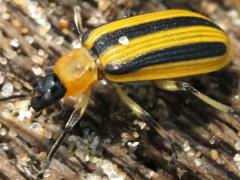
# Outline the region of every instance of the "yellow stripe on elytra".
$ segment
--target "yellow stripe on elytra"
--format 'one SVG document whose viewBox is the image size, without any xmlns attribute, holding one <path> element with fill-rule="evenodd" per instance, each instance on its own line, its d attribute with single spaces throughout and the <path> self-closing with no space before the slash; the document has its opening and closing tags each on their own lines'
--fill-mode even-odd
<svg viewBox="0 0 240 180">
<path fill-rule="evenodd" d="M 226 36 L 223 32 L 213 28 L 211 28 L 204 26 L 194 26 L 192 27 L 188 27 L 173 29 L 171 30 L 154 33 L 143 36 L 130 40 L 129 44 L 127 46 L 119 44 L 114 46 L 100 54 L 100 58 L 104 64 L 108 62 L 118 63 L 123 61 L 122 58 L 126 59 L 126 55 L 131 54 L 131 52 L 137 52 L 142 51 L 145 53 L 147 52 L 146 47 L 150 47 L 152 44 L 156 44 L 157 42 L 158 48 L 158 49 L 163 46 L 165 47 L 164 43 L 171 41 L 177 42 L 179 40 L 188 38 L 197 37 L 201 35 L 205 35 L 214 36 L 214 37 L 218 36 L 221 38 Z"/>
<path fill-rule="evenodd" d="M 89 34 L 87 39 L 85 40 L 84 44 L 88 49 L 92 48 L 95 41 L 105 34 L 124 28 L 142 24 L 159 20 L 175 18 L 176 17 L 197 17 L 205 19 L 212 21 L 206 17 L 196 13 L 190 11 L 180 10 L 166 10 L 168 11 L 163 11 L 145 14 L 128 18 L 119 20 L 105 25 L 99 27 L 94 30 Z"/>
<path fill-rule="evenodd" d="M 125 82 L 138 81 L 145 80 L 168 79 L 173 78 L 184 77 L 194 75 L 202 74 L 214 71 L 220 69 L 226 65 L 229 61 L 229 55 L 230 57 L 229 51 L 228 53 L 224 55 L 219 57 L 207 58 L 203 59 L 177 62 L 165 64 L 156 65 L 147 67 L 133 72 L 120 75 L 115 75 L 109 74 L 105 72 L 105 74 L 106 78 L 112 81 L 119 82 Z"/>
<path fill-rule="evenodd" d="M 228 39 L 222 31 L 212 28 L 204 26 L 195 26 L 193 27 L 189 27 L 174 29 L 168 31 L 164 31 L 143 36 L 131 40 L 127 46 L 121 45 L 117 45 L 107 50 L 100 55 L 100 59 L 103 66 L 107 64 L 118 64 L 135 58 L 141 55 L 151 52 L 155 50 L 159 50 L 167 48 L 201 42 L 223 42 L 225 45 L 228 41 Z"/>
</svg>

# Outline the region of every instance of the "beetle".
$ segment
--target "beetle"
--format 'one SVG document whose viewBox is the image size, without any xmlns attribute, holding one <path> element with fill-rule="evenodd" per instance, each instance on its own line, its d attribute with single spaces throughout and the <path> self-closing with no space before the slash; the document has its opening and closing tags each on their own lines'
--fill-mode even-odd
<svg viewBox="0 0 240 180">
<path fill-rule="evenodd" d="M 62 56 L 56 63 L 53 68 L 53 72 L 44 77 L 38 77 L 33 85 L 35 95 L 31 100 L 31 107 L 36 111 L 40 111 L 66 96 L 78 96 L 78 102 L 62 133 L 53 146 L 48 154 L 47 159 L 40 173 L 42 175 L 54 156 L 59 146 L 66 135 L 77 123 L 81 118 L 87 108 L 91 87 L 102 77 L 114 83 L 114 86 L 123 102 L 140 117 L 146 120 L 149 124 L 153 126 L 158 133 L 168 141 L 173 141 L 151 116 L 151 115 L 134 102 L 122 89 L 118 83 L 141 81 L 154 81 L 157 87 L 170 91 L 188 91 L 210 105 L 222 111 L 238 117 L 237 113 L 231 107 L 218 102 L 203 94 L 186 82 L 181 82 L 170 79 L 207 73 L 219 70 L 229 63 L 231 55 L 231 44 L 229 38 L 222 29 L 208 18 L 197 13 L 185 10 L 176 10 L 178 9 L 149 13 L 131 17 L 115 21 L 84 33 L 82 39 L 82 47 L 78 49 L 74 49 Z"/>
</svg>

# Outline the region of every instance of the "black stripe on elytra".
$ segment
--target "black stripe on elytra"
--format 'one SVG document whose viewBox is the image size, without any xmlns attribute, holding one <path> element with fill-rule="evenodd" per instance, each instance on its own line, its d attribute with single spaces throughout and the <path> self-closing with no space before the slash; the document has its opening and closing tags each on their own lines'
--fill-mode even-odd
<svg viewBox="0 0 240 180">
<path fill-rule="evenodd" d="M 109 48 L 119 43 L 119 38 L 125 36 L 129 39 L 137 38 L 138 37 L 149 34 L 157 32 L 176 28 L 190 26 L 200 25 L 212 27 L 219 29 L 221 28 L 209 20 L 197 17 L 174 17 L 176 18 L 164 19 L 147 23 L 141 24 L 134 26 L 120 29 L 106 34 L 99 37 L 94 43 L 93 47 L 93 51 L 97 53 L 97 55 L 99 55 L 104 51 Z"/>
<path fill-rule="evenodd" d="M 164 64 L 176 62 L 186 61 L 193 60 L 202 59 L 204 58 L 220 56 L 225 54 L 227 49 L 225 45 L 226 44 L 224 44 L 220 42 L 205 42 L 203 43 L 198 43 L 179 46 L 172 47 L 161 50 L 151 52 L 137 57 L 137 58 L 133 59 L 121 64 L 107 64 L 104 69 L 104 71 L 110 74 L 123 74 L 135 71 L 141 68 L 153 65 Z"/>
</svg>

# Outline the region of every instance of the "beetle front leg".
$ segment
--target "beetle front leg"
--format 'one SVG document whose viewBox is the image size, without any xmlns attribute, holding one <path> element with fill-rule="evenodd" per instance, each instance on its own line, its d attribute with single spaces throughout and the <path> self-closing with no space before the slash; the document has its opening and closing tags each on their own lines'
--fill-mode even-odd
<svg viewBox="0 0 240 180">
<path fill-rule="evenodd" d="M 49 166 L 57 151 L 59 147 L 62 143 L 67 134 L 71 131 L 80 120 L 86 110 L 89 100 L 89 96 L 90 92 L 86 92 L 88 93 L 82 94 L 78 97 L 78 102 L 75 107 L 75 108 L 66 124 L 65 124 L 63 132 L 61 134 L 55 142 L 48 153 L 47 157 L 43 165 L 41 170 L 38 174 L 38 178 L 43 178 L 44 174 L 46 170 Z"/>
</svg>

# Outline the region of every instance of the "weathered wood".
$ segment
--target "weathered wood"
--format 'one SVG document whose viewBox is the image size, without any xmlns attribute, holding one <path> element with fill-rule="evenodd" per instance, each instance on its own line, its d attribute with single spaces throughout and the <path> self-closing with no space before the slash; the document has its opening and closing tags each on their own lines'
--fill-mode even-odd
<svg viewBox="0 0 240 180">
<path fill-rule="evenodd" d="M 105 82 L 98 82 L 93 90 L 90 105 L 82 121 L 67 138 L 60 148 L 55 160 L 51 163 L 50 172 L 46 174 L 46 179 L 98 179 L 118 177 L 124 179 L 176 179 L 180 178 L 189 179 L 240 179 L 240 123 L 235 118 L 214 109 L 187 93 L 179 92 L 166 92 L 158 89 L 150 83 L 142 84 L 126 85 L 125 88 L 131 97 L 144 107 L 175 140 L 177 147 L 176 153 L 177 159 L 171 163 L 172 152 L 154 130 L 132 114 L 126 106 L 122 104 L 110 84 L 105 85 Z M 46 1 L 18 0 L 10 1 L 0 0 L 0 64 L 7 72 L 0 73 L 0 80 L 4 75 L 4 81 L 0 82 L 2 89 L 8 83 L 14 87 L 13 94 L 29 93 L 24 82 L 32 82 L 36 74 L 44 75 L 43 71 L 47 66 L 51 65 L 64 53 L 78 43 L 78 36 L 73 19 L 72 3 L 66 0 L 58 1 Z M 82 7 L 83 25 L 85 29 L 90 29 L 120 17 L 123 11 L 130 7 L 136 14 L 170 8 L 182 8 L 194 10 L 209 16 L 228 33 L 232 41 L 233 50 L 232 63 L 222 71 L 205 75 L 184 79 L 206 94 L 240 111 L 239 84 L 240 62 L 240 40 L 239 31 L 240 27 L 239 0 L 222 1 L 178 1 L 174 0 L 160 1 L 152 0 L 148 1 L 140 0 L 114 0 L 110 2 L 106 0 L 97 1 L 79 1 L 78 4 Z M 72 108 L 71 102 L 65 105 L 57 104 L 44 111 L 39 117 L 35 118 L 27 109 L 28 100 L 18 99 L 0 103 L 0 179 L 35 179 L 41 164 L 46 157 L 46 153 L 60 133 L 64 123 L 70 115 Z M 69 22 L 69 27 L 64 29 L 59 25 L 61 18 Z"/>
</svg>

